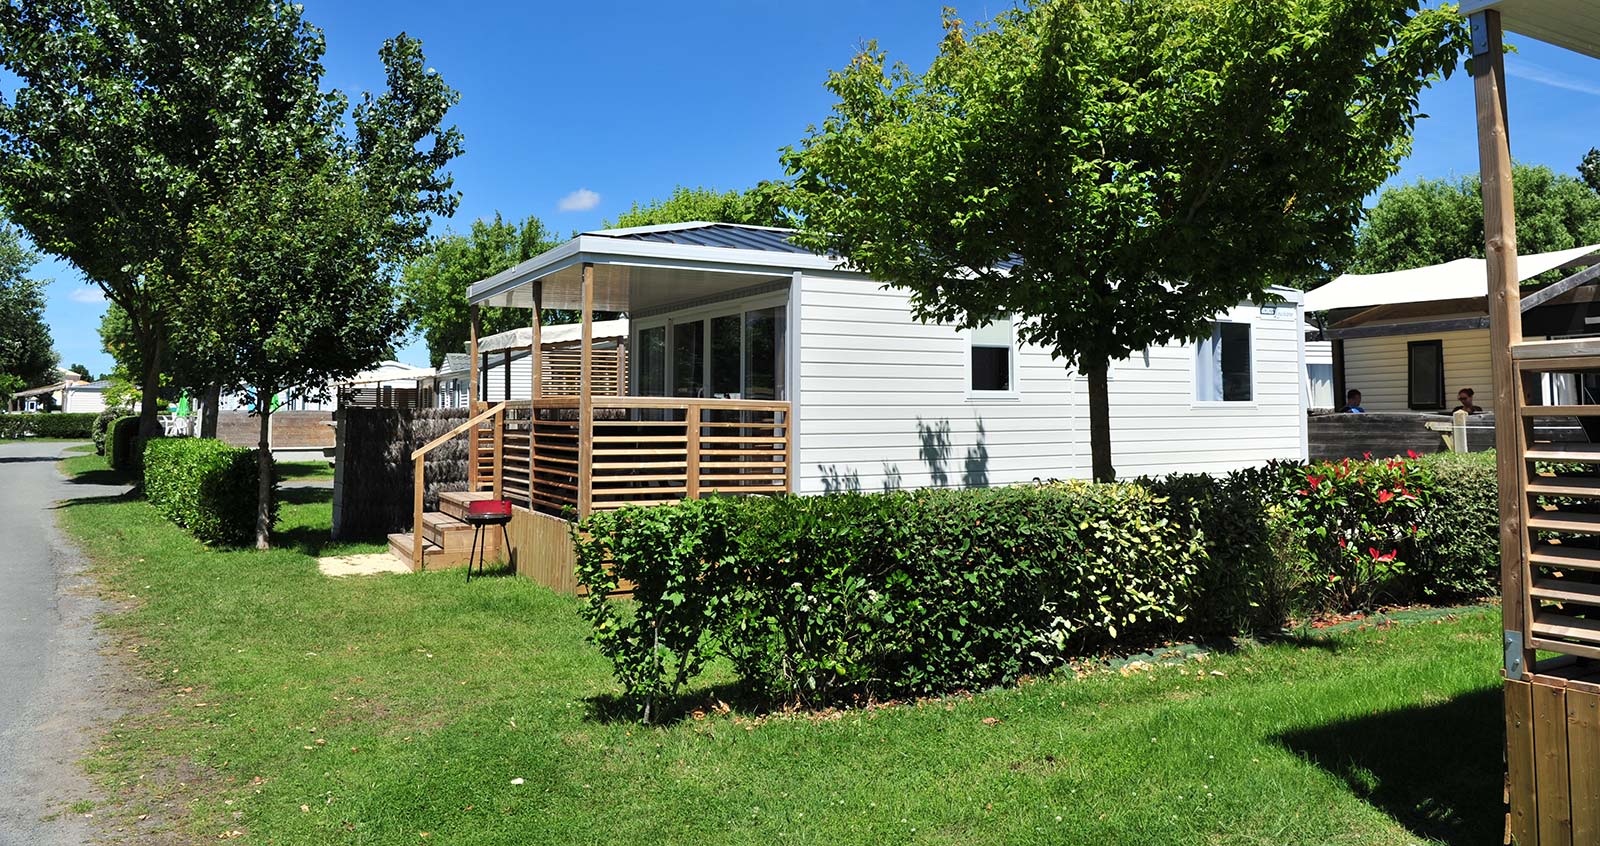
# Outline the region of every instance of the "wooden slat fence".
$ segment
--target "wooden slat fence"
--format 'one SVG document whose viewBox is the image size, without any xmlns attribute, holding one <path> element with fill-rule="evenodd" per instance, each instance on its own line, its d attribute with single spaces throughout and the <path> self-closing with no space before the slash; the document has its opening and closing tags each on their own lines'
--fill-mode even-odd
<svg viewBox="0 0 1600 846">
<path fill-rule="evenodd" d="M 509 404 L 505 425 L 505 490 L 512 499 L 549 514 L 572 515 L 584 501 L 580 469 L 580 437 L 588 438 L 592 447 L 588 500 L 590 510 L 609 510 L 628 505 L 662 504 L 714 492 L 725 495 L 772 494 L 790 490 L 791 440 L 788 404 L 781 402 L 620 397 L 595 398 L 593 420 L 581 424 L 576 398 L 549 398 L 531 403 Z"/>
</svg>

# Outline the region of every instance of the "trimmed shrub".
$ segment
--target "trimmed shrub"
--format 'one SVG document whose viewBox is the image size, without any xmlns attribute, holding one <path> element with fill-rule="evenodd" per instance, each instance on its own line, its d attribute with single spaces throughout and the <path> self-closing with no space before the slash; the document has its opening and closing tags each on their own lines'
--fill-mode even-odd
<svg viewBox="0 0 1600 846">
<path fill-rule="evenodd" d="M 1195 519 L 1174 520 L 1169 502 L 1140 486 L 1073 483 L 996 489 L 703 500 L 656 508 L 627 508 L 593 515 L 576 529 L 580 578 L 593 591 L 584 612 L 594 625 L 594 640 L 614 663 L 629 693 L 646 703 L 677 691 L 713 654 L 728 657 L 749 685 L 774 699 L 803 702 L 831 701 L 855 695 L 901 696 L 1010 682 L 1117 639 L 1177 632 L 1205 547 L 1187 528 Z M 604 598 L 620 581 L 633 582 L 632 616 Z"/>
<path fill-rule="evenodd" d="M 1273 503 L 1282 501 L 1287 479 L 1296 464 L 1273 462 L 1264 466 L 1236 470 L 1220 476 L 1196 473 L 1140 479 L 1139 483 L 1172 502 L 1193 507 L 1172 509 L 1189 534 L 1202 538 L 1207 554 L 1186 601 L 1189 608 L 1188 631 L 1202 637 L 1230 636 L 1242 632 L 1261 632 L 1279 629 L 1295 605 L 1292 571 L 1298 568 L 1299 558 L 1285 558 L 1274 541 L 1274 524 L 1286 521 L 1285 513 L 1272 513 Z"/>
<path fill-rule="evenodd" d="M 1415 574 L 1421 594 L 1431 599 L 1455 600 L 1493 595 L 1499 590 L 1499 555 L 1497 477 L 1494 451 L 1467 454 L 1443 453 L 1426 457 L 1423 461 L 1432 474 L 1433 484 L 1430 506 L 1423 522 L 1425 537 Z"/>
<path fill-rule="evenodd" d="M 107 444 L 108 462 L 113 469 L 125 472 L 134 472 L 137 468 L 137 462 L 142 455 L 135 450 L 137 445 L 142 451 L 142 446 L 135 443 L 138 438 L 139 420 L 138 416 L 125 416 L 113 420 L 108 429 Z"/>
<path fill-rule="evenodd" d="M 1422 518 L 1427 514 L 1433 490 L 1432 473 L 1414 452 L 1410 457 L 1360 461 L 1346 459 L 1293 466 L 1288 479 L 1291 492 L 1282 499 L 1286 515 L 1295 525 L 1308 553 L 1304 561 L 1307 610 L 1338 611 L 1368 608 L 1379 602 L 1404 602 L 1413 598 L 1414 574 L 1421 548 Z"/>
<path fill-rule="evenodd" d="M 242 546 L 254 539 L 259 475 L 255 451 L 231 446 L 214 439 L 180 438 L 151 439 L 145 447 L 143 466 L 145 496 L 159 513 L 207 543 Z M 275 497 L 273 523 L 277 518 Z"/>
<path fill-rule="evenodd" d="M 131 413 L 129 409 L 122 407 L 113 407 L 106 409 L 95 416 L 92 426 L 91 435 L 97 455 L 107 455 L 107 436 L 109 426 L 117 419 Z"/>
<path fill-rule="evenodd" d="M 96 415 L 91 413 L 0 413 L 0 439 L 16 439 L 30 437 L 55 438 L 91 438 L 93 422 Z"/>
<path fill-rule="evenodd" d="M 574 528 L 579 580 L 591 589 L 583 613 L 629 695 L 646 708 L 682 689 L 711 659 L 727 659 L 748 689 L 773 701 L 812 703 L 871 696 L 917 695 L 1009 682 L 1117 643 L 1278 631 L 1291 615 L 1356 611 L 1382 603 L 1492 594 L 1498 571 L 1495 475 L 1492 455 L 1447 455 L 1307 464 L 1283 462 L 1222 475 L 1182 474 L 1108 486 L 1076 482 L 988 489 L 712 499 L 596 513 Z M 607 601 L 624 582 L 632 585 L 633 603 Z"/>
</svg>

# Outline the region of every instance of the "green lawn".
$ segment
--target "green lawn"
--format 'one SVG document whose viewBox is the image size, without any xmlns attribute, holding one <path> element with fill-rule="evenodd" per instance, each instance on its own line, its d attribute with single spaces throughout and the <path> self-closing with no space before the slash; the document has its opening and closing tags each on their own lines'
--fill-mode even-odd
<svg viewBox="0 0 1600 846">
<path fill-rule="evenodd" d="M 718 708 L 654 729 L 614 718 L 610 668 L 584 640 L 575 602 L 513 577 L 463 581 L 460 572 L 331 581 L 314 570 L 329 520 L 328 490 L 288 491 L 278 552 L 207 551 L 135 500 L 89 501 L 61 509 L 62 523 L 94 557 L 109 594 L 128 604 L 106 622 L 154 684 L 155 708 L 115 724 L 91 765 L 118 803 L 98 810 L 138 834 L 174 827 L 183 839 L 285 844 L 786 843 L 1381 844 L 1498 842 L 1502 824 L 1497 611 L 1476 608 L 1430 622 L 1349 629 L 1151 670 L 1044 679 L 1015 688 L 876 710 L 758 717 Z M 87 459 L 71 459 L 72 472 L 94 472 Z M 713 706 L 719 687 L 697 693 Z"/>
</svg>

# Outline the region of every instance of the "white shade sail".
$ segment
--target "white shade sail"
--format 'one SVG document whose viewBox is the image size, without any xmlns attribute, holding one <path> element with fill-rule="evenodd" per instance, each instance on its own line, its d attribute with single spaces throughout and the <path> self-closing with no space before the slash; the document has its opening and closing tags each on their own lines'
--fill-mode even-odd
<svg viewBox="0 0 1600 846">
<path fill-rule="evenodd" d="M 1371 274 L 1344 274 L 1325 285 L 1305 294 L 1304 306 L 1307 311 L 1318 311 L 1420 302 L 1463 299 L 1487 296 L 1487 264 L 1482 258 L 1463 258 L 1441 264 L 1405 270 Z M 1518 256 L 1517 263 L 1519 282 L 1558 268 L 1586 266 L 1600 260 L 1600 243 L 1553 252 Z"/>
</svg>

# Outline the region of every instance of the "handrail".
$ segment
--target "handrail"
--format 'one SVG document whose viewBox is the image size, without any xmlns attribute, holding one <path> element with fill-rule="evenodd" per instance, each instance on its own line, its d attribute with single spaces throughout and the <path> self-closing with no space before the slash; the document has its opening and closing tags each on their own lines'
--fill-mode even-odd
<svg viewBox="0 0 1600 846">
<path fill-rule="evenodd" d="M 474 426 L 480 424 L 490 417 L 504 410 L 506 403 L 502 402 L 490 407 L 482 412 L 443 434 L 411 453 L 411 459 L 415 460 L 419 458 Z"/>
<path fill-rule="evenodd" d="M 425 457 L 428 452 L 490 419 L 496 419 L 496 462 L 499 458 L 499 419 L 505 409 L 505 403 L 501 402 L 486 409 L 412 452 L 411 457 L 414 464 L 414 492 L 412 534 L 412 566 L 418 570 L 424 569 L 423 550 L 423 513 L 425 494 Z M 495 495 L 499 495 L 499 468 L 495 467 L 496 480 Z M 476 468 L 478 457 L 474 455 L 469 457 L 469 467 Z"/>
<path fill-rule="evenodd" d="M 685 409 L 692 404 L 706 409 L 743 410 L 776 407 L 788 408 L 791 404 L 785 400 L 732 399 L 718 398 L 676 397 L 637 397 L 597 396 L 593 399 L 593 407 L 600 408 Z M 533 401 L 518 401 L 518 406 L 525 407 L 560 409 L 575 408 L 579 406 L 579 398 L 564 396 L 547 396 Z"/>
</svg>

